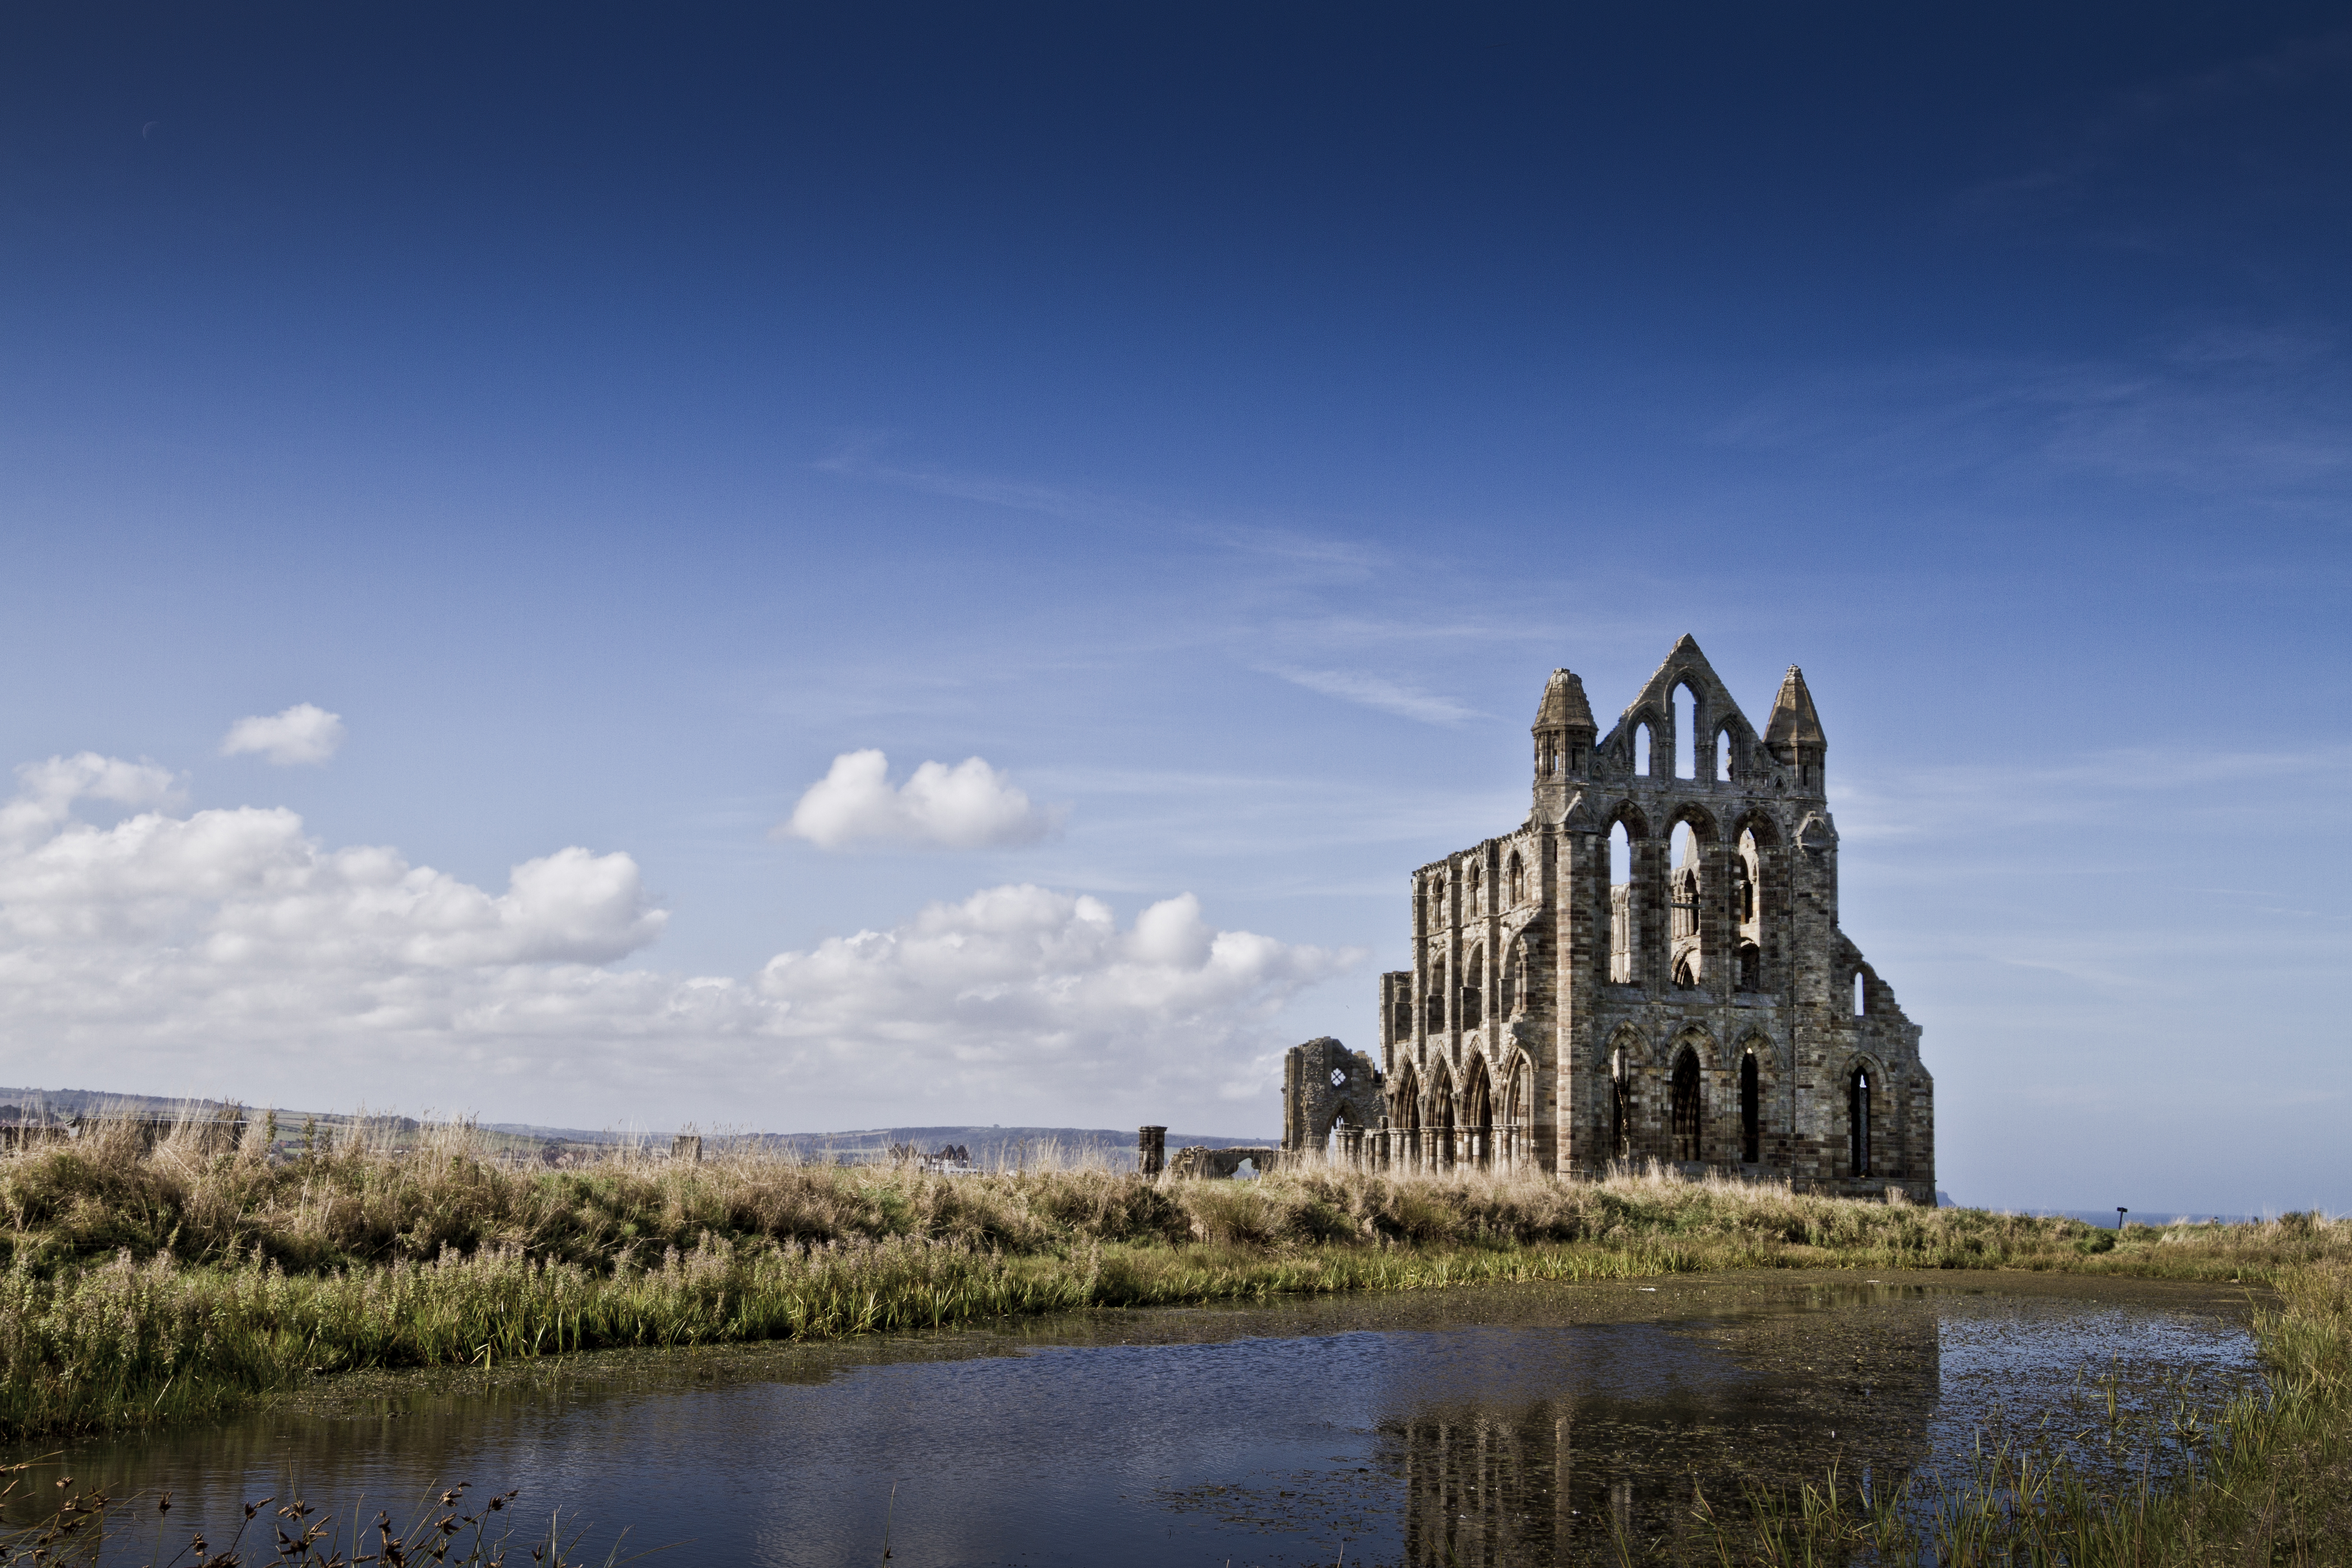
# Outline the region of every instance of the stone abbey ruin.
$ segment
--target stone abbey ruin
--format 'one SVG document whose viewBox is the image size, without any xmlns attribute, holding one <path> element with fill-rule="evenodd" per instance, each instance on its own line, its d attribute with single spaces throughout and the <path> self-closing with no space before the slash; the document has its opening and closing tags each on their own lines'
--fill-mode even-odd
<svg viewBox="0 0 2352 1568">
<path fill-rule="evenodd" d="M 1920 1032 L 1838 924 L 1838 837 L 1824 799 L 1825 735 L 1800 671 L 1790 667 L 1759 736 L 1688 636 L 1683 637 L 1605 737 L 1599 733 L 1580 679 L 1563 668 L 1549 677 L 1533 727 L 1533 807 L 1523 825 L 1416 870 L 1410 885 L 1413 967 L 1381 976 L 1379 1061 L 1326 1037 L 1291 1050 L 1286 1062 L 1282 1150 L 1221 1151 L 1209 1175 L 1236 1154 L 1293 1159 L 1318 1150 L 1370 1168 L 1444 1170 L 1469 1165 L 1595 1177 L 1620 1165 L 1786 1179 L 1802 1190 L 1935 1201 L 1932 1081 L 1918 1055 Z M 1677 720 L 1686 714 L 1696 756 L 1678 756 Z M 1145 1168 L 1162 1164 L 1147 1127 Z"/>
</svg>

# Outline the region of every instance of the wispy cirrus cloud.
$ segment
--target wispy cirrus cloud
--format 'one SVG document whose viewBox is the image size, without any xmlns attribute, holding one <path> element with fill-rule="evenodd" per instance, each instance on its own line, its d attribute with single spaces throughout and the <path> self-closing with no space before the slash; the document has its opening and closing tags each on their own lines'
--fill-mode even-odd
<svg viewBox="0 0 2352 1568">
<path fill-rule="evenodd" d="M 1313 692 L 1429 725 L 1451 727 L 1488 716 L 1454 699 L 1428 693 L 1406 684 L 1360 672 L 1263 664 L 1264 672 Z"/>
<path fill-rule="evenodd" d="M 1718 445 L 1760 452 L 1802 452 L 1837 459 L 1852 471 L 1942 482 L 1965 474 L 2009 472 L 2090 473 L 2202 493 L 2284 497 L 2339 486 L 2352 472 L 2352 369 L 2331 330 L 2288 324 L 2200 329 L 2179 335 L 2134 358 L 2112 360 L 1953 360 L 1906 366 L 1847 367 L 1788 382 L 1758 395 L 1709 433 Z"/>
</svg>

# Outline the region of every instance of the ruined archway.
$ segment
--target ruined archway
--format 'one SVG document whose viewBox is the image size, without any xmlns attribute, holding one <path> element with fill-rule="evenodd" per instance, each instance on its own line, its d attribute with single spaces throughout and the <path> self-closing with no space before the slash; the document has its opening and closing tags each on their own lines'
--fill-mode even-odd
<svg viewBox="0 0 2352 1568">
<path fill-rule="evenodd" d="M 1463 1094 L 1463 1155 L 1465 1162 L 1482 1169 L 1489 1167 L 1493 1162 L 1494 1114 L 1491 1084 L 1486 1063 L 1482 1058 L 1474 1058 L 1467 1071 L 1466 1086 Z"/>
</svg>

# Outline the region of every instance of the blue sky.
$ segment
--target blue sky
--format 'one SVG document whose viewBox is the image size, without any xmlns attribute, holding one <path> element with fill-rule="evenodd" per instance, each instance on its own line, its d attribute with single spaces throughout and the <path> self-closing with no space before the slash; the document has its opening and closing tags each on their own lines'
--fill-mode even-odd
<svg viewBox="0 0 2352 1568">
<path fill-rule="evenodd" d="M 1940 1091 L 1941 1185 L 1973 1202 L 2221 1209 L 2347 1205 L 2346 1062 L 2347 491 L 2352 488 L 2352 29 L 2332 7 L 1430 9 L 1202 6 L 757 9 L 75 7 L 0 21 L 0 762 L 23 768 L 0 872 L 0 1055 L 7 1081 L 593 1124 L 833 1126 L 972 1120 L 1272 1131 L 1279 1048 L 1317 1032 L 1370 1041 L 1376 972 L 1402 962 L 1408 872 L 1524 815 L 1527 726 L 1549 670 L 1570 665 L 1609 715 L 1687 631 L 1759 720 L 1784 667 L 1802 664 L 1828 729 L 1849 930 L 1919 1022 Z M 873 749 L 887 772 L 843 781 L 811 837 L 787 825 L 839 758 Z M 233 724 L 299 716 L 225 755 Z"/>
</svg>

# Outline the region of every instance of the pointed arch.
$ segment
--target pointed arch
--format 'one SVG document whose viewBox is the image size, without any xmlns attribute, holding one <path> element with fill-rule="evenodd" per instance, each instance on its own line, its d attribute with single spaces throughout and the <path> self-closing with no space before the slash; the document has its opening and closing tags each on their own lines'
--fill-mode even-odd
<svg viewBox="0 0 2352 1568">
<path fill-rule="evenodd" d="M 1390 1100 L 1389 1121 L 1397 1146 L 1391 1151 L 1395 1165 L 1409 1169 L 1419 1163 L 1422 1120 L 1422 1090 L 1418 1070 L 1410 1058 L 1403 1062 L 1393 1078 Z"/>
<path fill-rule="evenodd" d="M 1716 985 L 1721 961 L 1720 913 L 1713 914 L 1721 898 L 1713 865 L 1717 830 L 1715 816 L 1696 801 L 1678 804 L 1665 821 L 1675 860 L 1667 873 L 1668 970 L 1673 985 L 1685 989 Z"/>
<path fill-rule="evenodd" d="M 1489 1166 L 1492 1161 L 1495 1117 L 1491 1082 L 1484 1056 L 1473 1055 L 1465 1071 L 1465 1080 L 1462 1096 L 1461 1140 L 1464 1161 L 1482 1169 Z"/>
<path fill-rule="evenodd" d="M 1696 781 L 1708 777 L 1712 770 L 1702 771 L 1701 751 L 1712 731 L 1705 692 L 1690 671 L 1678 671 L 1667 695 L 1667 707 L 1672 718 L 1674 753 L 1672 777 Z"/>
<path fill-rule="evenodd" d="M 1693 1025 L 1679 1030 L 1669 1046 L 1668 1138 L 1671 1156 L 1679 1161 L 1702 1161 L 1713 1154 L 1708 1118 L 1709 1087 L 1718 1066 L 1718 1051 L 1714 1039 L 1703 1027 Z"/>
<path fill-rule="evenodd" d="M 1508 897 L 1511 906 L 1516 907 L 1525 902 L 1526 894 L 1524 862 L 1518 851 L 1515 847 L 1508 859 L 1507 874 Z"/>
<path fill-rule="evenodd" d="M 1646 967 L 1643 961 L 1643 900 L 1639 894 L 1643 845 L 1649 831 L 1648 821 L 1638 806 L 1629 799 L 1618 801 L 1607 813 L 1604 841 L 1608 862 L 1602 883 L 1606 904 L 1596 913 L 1596 926 L 1609 933 L 1604 978 L 1612 984 L 1646 983 Z"/>
<path fill-rule="evenodd" d="M 1729 829 L 1730 901 L 1735 988 L 1742 992 L 1758 993 L 1773 990 L 1783 983 L 1787 893 L 1780 825 L 1763 808 L 1752 808 L 1734 819 Z"/>
<path fill-rule="evenodd" d="M 1450 1168 L 1454 1163 L 1454 1136 L 1458 1121 L 1454 1079 L 1449 1064 L 1442 1057 L 1433 1064 L 1428 1090 L 1423 1097 L 1425 1103 L 1424 1133 L 1430 1143 L 1429 1166 L 1439 1172 Z"/>
<path fill-rule="evenodd" d="M 1891 1083 L 1883 1062 L 1870 1053 L 1855 1053 L 1847 1062 L 1843 1075 L 1845 1173 L 1853 1180 L 1898 1175 L 1893 1155 Z"/>
<path fill-rule="evenodd" d="M 1506 1165 L 1516 1169 L 1533 1154 L 1535 1078 L 1533 1064 L 1525 1051 L 1518 1051 L 1507 1060 L 1504 1076 L 1501 1152 Z"/>
<path fill-rule="evenodd" d="M 1486 970 L 1485 950 L 1483 946 L 1473 946 L 1465 954 L 1462 966 L 1462 977 L 1458 1013 L 1462 1029 L 1466 1031 L 1479 1029 L 1484 1022 Z"/>
<path fill-rule="evenodd" d="M 1636 1026 L 1626 1022 L 1613 1031 L 1603 1050 L 1602 1064 L 1609 1084 L 1609 1159 L 1620 1163 L 1633 1160 L 1641 1136 L 1638 1132 L 1640 1083 L 1650 1061 L 1650 1044 Z"/>
<path fill-rule="evenodd" d="M 1777 1047 L 1759 1030 L 1746 1036 L 1736 1050 L 1741 1162 L 1751 1165 L 1763 1163 L 1766 1134 L 1767 1106 L 1776 1103 L 1774 1092 L 1779 1082 Z"/>
</svg>

